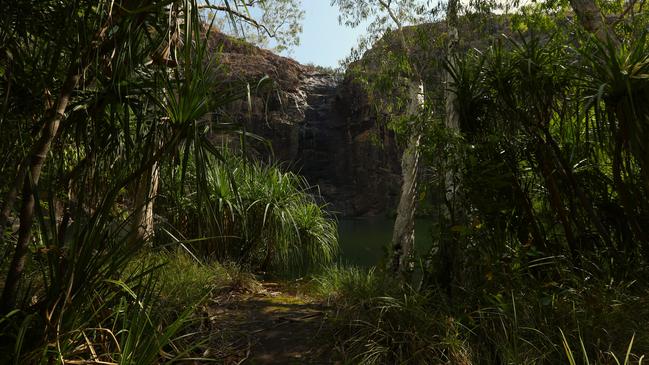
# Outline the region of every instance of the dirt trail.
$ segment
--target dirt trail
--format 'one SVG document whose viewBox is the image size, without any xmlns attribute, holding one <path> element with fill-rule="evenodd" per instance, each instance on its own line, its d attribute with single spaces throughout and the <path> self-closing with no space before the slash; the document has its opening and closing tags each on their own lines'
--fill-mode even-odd
<svg viewBox="0 0 649 365">
<path fill-rule="evenodd" d="M 330 310 L 326 305 L 307 296 L 298 293 L 296 289 L 283 284 L 269 283 L 262 283 L 260 288 L 251 293 L 231 293 L 215 298 L 207 310 L 213 328 L 220 332 L 221 341 L 229 347 L 225 364 L 338 364 L 332 357 L 334 353 L 327 320 Z"/>
</svg>

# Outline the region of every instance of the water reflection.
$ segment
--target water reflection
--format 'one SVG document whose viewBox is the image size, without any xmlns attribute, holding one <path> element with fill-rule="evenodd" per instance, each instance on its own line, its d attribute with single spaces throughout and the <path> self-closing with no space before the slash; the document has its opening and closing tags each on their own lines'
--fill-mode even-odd
<svg viewBox="0 0 649 365">
<path fill-rule="evenodd" d="M 365 218 L 361 219 L 340 219 L 338 223 L 339 241 L 341 251 L 339 259 L 341 263 L 364 267 L 376 265 L 382 261 L 385 257 L 386 249 L 392 237 L 392 232 L 394 220 L 385 218 Z M 415 246 L 418 253 L 425 253 L 431 245 L 431 230 L 432 224 L 430 220 L 424 219 L 418 219 L 416 222 L 416 233 Z"/>
</svg>

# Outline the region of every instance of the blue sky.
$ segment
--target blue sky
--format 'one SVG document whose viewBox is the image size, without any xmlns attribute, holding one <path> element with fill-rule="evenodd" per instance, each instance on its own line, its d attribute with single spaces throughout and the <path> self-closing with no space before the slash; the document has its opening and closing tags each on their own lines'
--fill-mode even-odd
<svg viewBox="0 0 649 365">
<path fill-rule="evenodd" d="M 295 59 L 302 64 L 312 63 L 318 65 L 332 67 L 337 67 L 339 61 L 349 55 L 352 47 L 356 46 L 358 37 L 363 34 L 365 30 L 363 27 L 351 28 L 338 24 L 338 6 L 332 7 L 329 0 L 302 0 L 302 6 L 305 11 L 305 16 L 303 26 L 303 32 L 301 36 L 301 44 L 291 52 L 288 56 Z"/>
</svg>

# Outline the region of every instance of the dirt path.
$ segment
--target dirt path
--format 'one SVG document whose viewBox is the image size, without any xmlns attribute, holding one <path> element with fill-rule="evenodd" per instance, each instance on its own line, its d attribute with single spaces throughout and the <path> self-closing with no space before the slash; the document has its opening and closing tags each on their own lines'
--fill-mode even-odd
<svg viewBox="0 0 649 365">
<path fill-rule="evenodd" d="M 338 364 L 331 357 L 334 352 L 326 319 L 330 312 L 330 308 L 284 284 L 262 283 L 260 288 L 251 293 L 231 293 L 215 298 L 208 309 L 208 314 L 213 327 L 220 333 L 221 341 L 229 347 L 226 351 L 230 353 L 226 358 L 225 364 Z"/>
</svg>

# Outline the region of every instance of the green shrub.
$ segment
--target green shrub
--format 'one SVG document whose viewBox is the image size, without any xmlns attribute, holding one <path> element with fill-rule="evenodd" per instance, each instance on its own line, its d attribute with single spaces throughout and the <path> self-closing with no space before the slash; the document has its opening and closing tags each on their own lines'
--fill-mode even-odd
<svg viewBox="0 0 649 365">
<path fill-rule="evenodd" d="M 223 160 L 209 159 L 199 171 L 194 165 L 186 173 L 194 180 L 204 178 L 205 192 L 198 188 L 193 191 L 182 191 L 174 181 L 174 175 L 167 177 L 164 198 L 159 207 L 159 213 L 181 232 L 183 237 L 193 239 L 192 246 L 205 256 L 215 257 L 222 262 L 234 261 L 245 268 L 263 271 L 285 271 L 316 266 L 330 262 L 337 254 L 337 227 L 334 221 L 312 195 L 315 191 L 309 187 L 304 178 L 289 172 L 283 172 L 277 167 L 249 161 L 226 153 Z"/>
</svg>

